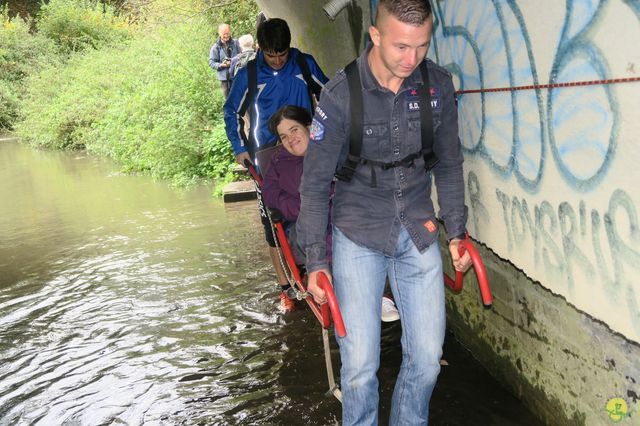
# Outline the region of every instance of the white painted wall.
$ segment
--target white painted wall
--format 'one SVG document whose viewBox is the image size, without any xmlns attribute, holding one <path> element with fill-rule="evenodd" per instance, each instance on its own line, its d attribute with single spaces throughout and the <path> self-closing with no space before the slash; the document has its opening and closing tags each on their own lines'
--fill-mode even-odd
<svg viewBox="0 0 640 426">
<path fill-rule="evenodd" d="M 640 342 L 640 231 L 638 227 L 640 198 L 640 82 L 464 95 L 459 96 L 460 134 L 465 151 L 465 176 L 467 183 L 467 203 L 470 209 L 469 230 L 472 235 L 529 276 L 579 309 L 603 322 L 629 339 Z M 430 56 L 453 72 L 458 89 L 481 89 L 622 78 L 640 77 L 640 0 L 541 0 L 535 1 L 447 0 L 433 1 L 436 21 L 435 37 Z"/>
<path fill-rule="evenodd" d="M 640 342 L 640 232 L 638 228 L 640 192 L 640 82 L 619 84 L 464 95 L 459 96 L 460 133 L 466 159 L 467 203 L 470 209 L 469 233 L 552 292 L 564 296 L 567 302 L 635 342 Z M 640 77 L 640 0 L 431 0 L 434 7 L 435 31 L 429 57 L 451 70 L 458 89 L 482 89 L 633 77 Z M 354 39 L 347 35 L 357 21 L 366 33 L 370 10 L 375 10 L 378 0 L 356 0 L 353 9 L 343 11 L 334 23 L 327 20 L 321 9 L 326 0 L 261 0 L 257 1 L 270 15 L 287 18 L 294 34 L 294 44 L 315 55 L 329 76 L 357 55 Z"/>
</svg>

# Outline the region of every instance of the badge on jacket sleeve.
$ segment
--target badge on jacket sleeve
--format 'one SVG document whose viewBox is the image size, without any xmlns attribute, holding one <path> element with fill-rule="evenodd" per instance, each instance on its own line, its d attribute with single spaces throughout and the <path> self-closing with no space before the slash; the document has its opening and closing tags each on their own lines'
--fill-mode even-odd
<svg viewBox="0 0 640 426">
<path fill-rule="evenodd" d="M 323 124 L 315 118 L 313 118 L 310 129 L 310 139 L 314 141 L 320 141 L 324 139 L 324 136 L 325 128 Z"/>
</svg>

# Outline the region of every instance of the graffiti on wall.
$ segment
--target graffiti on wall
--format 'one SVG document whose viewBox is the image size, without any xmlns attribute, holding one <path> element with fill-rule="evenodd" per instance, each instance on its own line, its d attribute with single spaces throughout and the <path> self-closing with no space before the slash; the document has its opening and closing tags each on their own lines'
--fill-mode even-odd
<svg viewBox="0 0 640 426">
<path fill-rule="evenodd" d="M 566 296 L 573 302 L 581 296 L 597 303 L 608 312 L 626 311 L 631 319 L 640 317 L 640 307 L 637 297 L 639 292 L 637 278 L 640 273 L 640 239 L 638 233 L 638 211 L 629 193 L 620 189 L 614 190 L 604 207 L 604 211 L 589 207 L 583 198 L 574 205 L 565 200 L 556 205 L 544 199 L 532 205 L 526 196 L 509 194 L 496 187 L 487 191 L 482 187 L 476 174 L 471 170 L 467 176 L 467 190 L 470 202 L 470 229 L 477 230 L 479 238 L 500 229 L 506 242 L 507 252 L 532 259 L 534 267 L 543 269 L 547 276 L 555 277 L 552 290 Z M 489 215 L 488 203 L 501 205 L 499 212 Z M 640 324 L 633 320 L 631 324 L 636 332 Z"/>
<path fill-rule="evenodd" d="M 469 162 L 467 183 L 472 222 L 469 226 L 479 238 L 551 290 L 565 296 L 567 300 L 635 340 L 640 340 L 640 238 L 634 185 L 620 156 L 637 156 L 640 152 L 620 147 L 629 144 L 630 132 L 620 129 L 637 111 L 638 103 L 631 101 L 639 92 L 623 92 L 612 85 L 602 84 L 571 89 L 554 88 L 492 93 L 464 94 L 459 97 L 460 137 Z M 547 16 L 557 16 L 557 26 L 549 25 L 544 34 L 532 33 L 527 21 L 535 10 L 522 11 L 517 1 L 473 1 L 434 1 L 434 59 L 452 72 L 460 89 L 481 89 L 610 79 L 615 77 L 609 52 L 604 49 L 607 30 L 618 24 L 617 15 L 626 12 L 638 25 L 640 9 L 638 1 L 572 0 L 542 8 Z M 640 50 L 629 43 L 637 56 Z"/>
<path fill-rule="evenodd" d="M 511 0 L 432 0 L 434 15 L 434 32 L 429 57 L 450 71 L 459 90 L 535 86 L 530 90 L 459 94 L 460 138 L 465 152 L 467 180 L 467 198 L 470 209 L 469 230 L 479 239 L 550 290 L 566 297 L 569 302 L 634 340 L 640 341 L 640 234 L 637 211 L 640 193 L 635 186 L 640 177 L 640 168 L 634 162 L 640 160 L 640 148 L 636 148 L 640 126 L 635 118 L 640 107 L 640 83 L 628 84 L 623 88 L 616 85 L 600 84 L 575 88 L 541 88 L 542 85 L 637 76 L 640 71 L 640 44 L 631 40 L 640 40 L 640 0 L 577 0 L 530 2 Z M 379 2 L 371 0 L 372 12 Z"/>
<path fill-rule="evenodd" d="M 620 114 L 612 87 L 604 84 L 575 90 L 553 89 L 511 92 L 507 103 L 503 93 L 460 96 L 460 112 L 465 121 L 461 137 L 468 152 L 485 158 L 498 173 L 507 178 L 514 177 L 523 189 L 532 192 L 538 191 L 549 155 L 565 181 L 576 191 L 588 191 L 601 182 L 611 164 L 616 145 Z M 487 1 L 476 2 L 452 1 L 436 1 L 434 11 L 435 23 L 434 53 L 438 63 L 443 64 L 455 74 L 463 91 L 466 87 L 483 88 L 540 85 L 540 77 L 548 84 L 572 81 L 606 80 L 610 74 L 605 54 L 591 40 L 594 27 L 600 23 L 607 1 L 567 0 L 564 12 L 564 22 L 559 30 L 553 63 L 548 73 L 541 74 L 537 68 L 532 46 L 533 42 L 523 15 L 516 1 Z M 575 117 L 582 121 L 581 131 L 575 131 Z"/>
</svg>

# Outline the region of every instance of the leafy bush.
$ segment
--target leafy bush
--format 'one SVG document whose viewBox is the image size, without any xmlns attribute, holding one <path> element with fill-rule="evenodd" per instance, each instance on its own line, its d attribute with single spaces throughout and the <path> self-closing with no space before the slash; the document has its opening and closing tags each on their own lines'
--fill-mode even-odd
<svg viewBox="0 0 640 426">
<path fill-rule="evenodd" d="M 4 81 L 0 80 L 0 130 L 11 130 L 14 122 L 18 119 L 20 101 L 13 86 Z"/>
<path fill-rule="evenodd" d="M 26 103 L 26 119 L 17 127 L 22 136 L 36 145 L 60 148 L 86 148 L 92 152 L 109 156 L 121 162 L 127 171 L 146 171 L 157 177 L 170 178 L 182 183 L 189 181 L 195 177 L 221 177 L 226 175 L 233 160 L 229 144 L 223 131 L 222 108 L 223 99 L 206 60 L 210 38 L 207 25 L 203 22 L 174 26 L 137 39 L 124 48 L 105 48 L 72 58 L 67 65 L 43 73 L 31 81 L 29 96 Z"/>
<path fill-rule="evenodd" d="M 43 35 L 51 39 L 66 53 L 81 51 L 89 47 L 96 48 L 121 42 L 131 37 L 131 29 L 123 17 L 116 16 L 112 7 L 105 3 L 87 0 L 51 0 L 47 3 L 42 5 L 37 20 L 37 30 Z"/>
<path fill-rule="evenodd" d="M 109 101 L 117 90 L 118 80 L 123 78 L 115 69 L 111 68 L 109 58 L 101 51 L 93 51 L 87 55 L 74 57 L 69 62 L 45 70 L 28 81 L 28 92 L 24 102 L 24 120 L 16 125 L 16 131 L 25 141 L 29 141 L 35 145 L 56 148 L 84 148 L 87 143 L 86 136 L 105 109 L 109 107 Z M 111 79 L 107 79 L 103 73 L 112 71 Z"/>
<path fill-rule="evenodd" d="M 222 107 L 224 100 L 215 73 L 208 67 L 208 55 L 210 47 L 217 37 L 217 24 L 212 23 L 212 16 L 203 14 L 168 26 L 159 25 L 157 19 L 125 44 L 103 46 L 98 50 L 86 49 L 80 54 L 71 55 L 68 62 L 44 71 L 29 80 L 29 90 L 24 105 L 25 117 L 16 128 L 22 138 L 37 146 L 72 149 L 85 148 L 91 152 L 116 159 L 129 172 L 143 171 L 160 178 L 169 178 L 181 185 L 202 177 L 224 182 L 231 180 L 234 159 L 224 128 Z M 233 19 L 226 22 L 243 31 L 252 31 L 257 7 L 252 0 L 240 0 L 237 4 L 245 4 L 244 25 L 235 26 Z M 236 3 L 215 11 L 230 11 Z M 71 0 L 54 0 L 65 3 Z"/>
<path fill-rule="evenodd" d="M 24 83 L 26 78 L 49 65 L 58 63 L 58 51 L 52 41 L 38 34 L 31 34 L 29 30 L 31 22 L 18 17 L 10 18 L 6 6 L 0 10 L 1 25 L 0 30 L 0 129 L 11 129 L 20 114 L 20 101 L 25 90 Z"/>
<path fill-rule="evenodd" d="M 255 29 L 256 19 L 259 9 L 255 0 L 239 0 L 222 7 L 217 7 L 212 15 L 212 24 L 216 30 L 219 23 L 229 23 L 232 31 L 233 37 L 237 38 L 241 35 L 249 33 L 255 37 Z"/>
</svg>

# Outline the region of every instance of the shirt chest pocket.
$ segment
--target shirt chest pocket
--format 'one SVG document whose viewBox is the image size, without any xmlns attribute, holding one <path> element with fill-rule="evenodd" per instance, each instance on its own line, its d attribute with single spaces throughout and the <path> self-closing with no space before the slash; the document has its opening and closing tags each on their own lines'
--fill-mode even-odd
<svg viewBox="0 0 640 426">
<path fill-rule="evenodd" d="M 363 128 L 363 141 L 361 153 L 361 157 L 372 160 L 378 160 L 382 159 L 386 152 L 390 151 L 389 130 L 389 122 L 377 121 L 379 122 L 374 122 L 366 123 Z"/>
<path fill-rule="evenodd" d="M 416 137 L 420 134 L 421 125 L 421 121 L 419 117 L 417 118 L 408 118 L 408 138 L 410 139 Z M 433 113 L 432 116 L 433 133 L 436 134 L 439 127 L 441 123 L 441 119 L 440 114 Z"/>
</svg>

